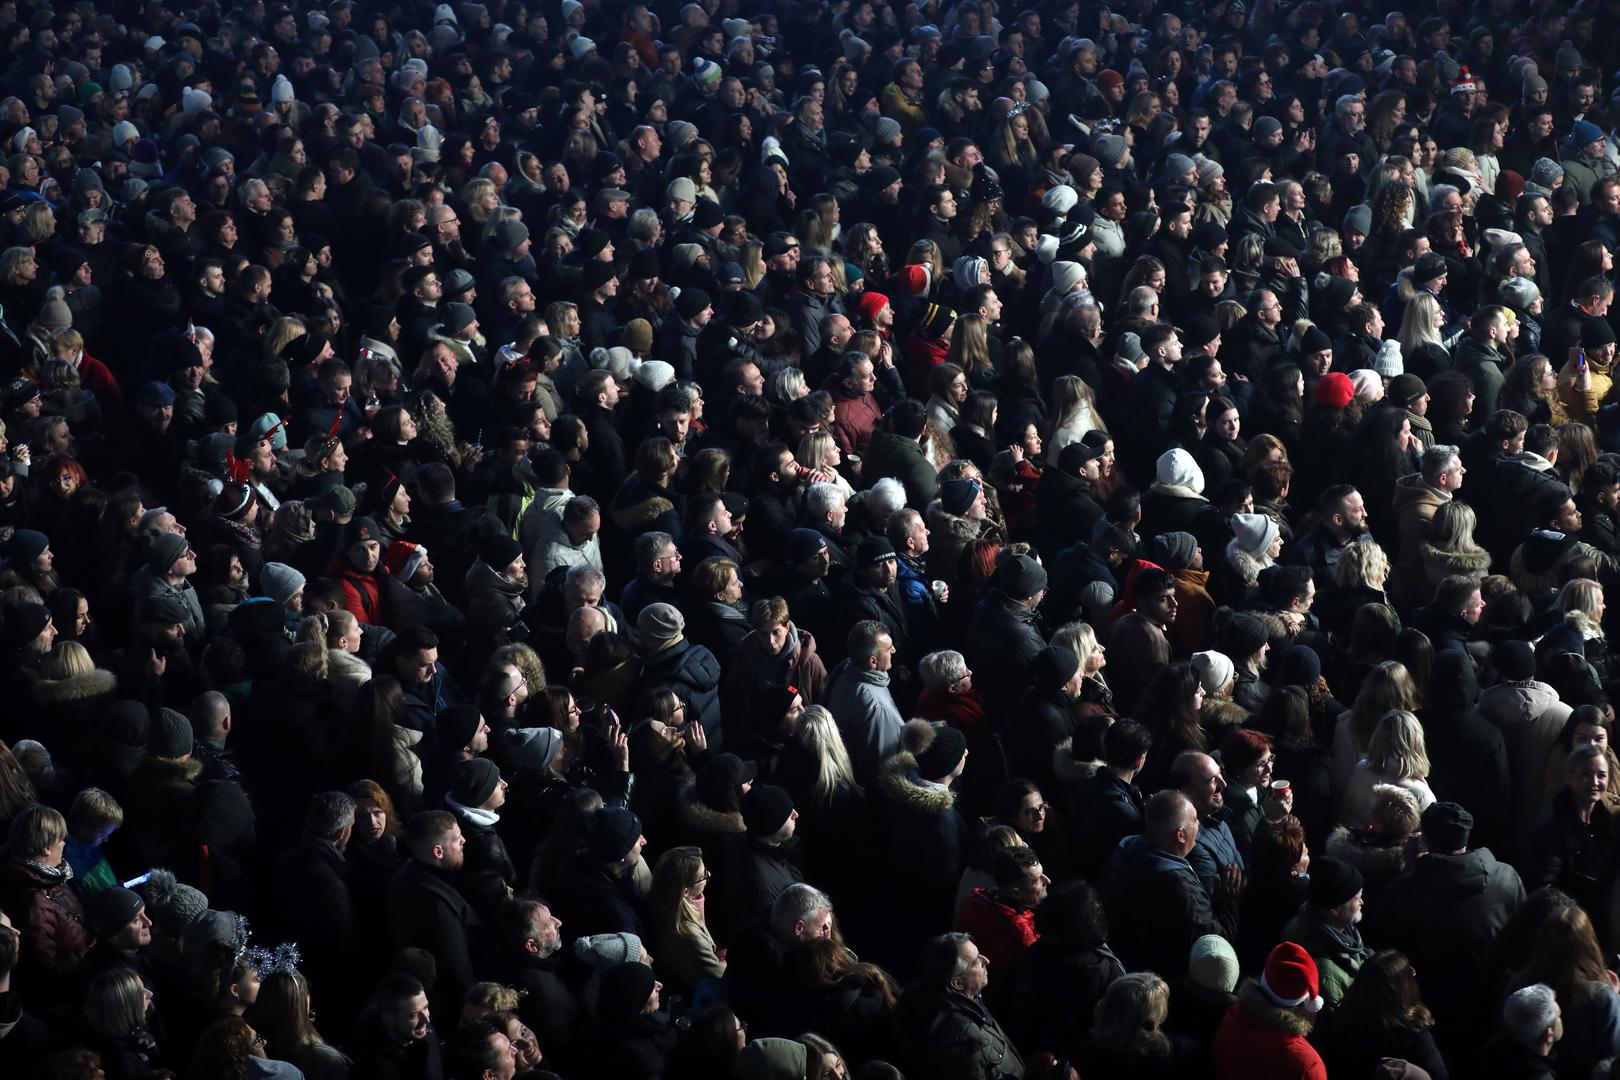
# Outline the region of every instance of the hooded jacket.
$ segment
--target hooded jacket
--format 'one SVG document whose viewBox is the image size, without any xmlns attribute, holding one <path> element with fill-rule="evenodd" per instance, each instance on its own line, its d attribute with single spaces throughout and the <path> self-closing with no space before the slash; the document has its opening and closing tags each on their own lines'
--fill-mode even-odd
<svg viewBox="0 0 1620 1080">
<path fill-rule="evenodd" d="M 720 664 L 708 649 L 682 638 L 662 650 L 643 656 L 642 687 L 671 686 L 688 703 L 692 711 L 690 717 L 700 720 L 713 748 L 721 736 L 721 719 L 719 701 Z"/>
<path fill-rule="evenodd" d="M 949 788 L 918 778 L 916 757 L 902 750 L 887 759 L 868 793 L 878 830 L 877 864 L 882 878 L 888 882 L 894 915 L 904 911 L 904 928 L 896 927 L 893 945 L 896 956 L 914 957 L 926 938 L 951 930 L 956 886 L 968 857 L 972 832 L 956 805 L 957 794 Z"/>
<path fill-rule="evenodd" d="M 901 480 L 907 495 L 907 506 L 923 512 L 939 493 L 938 470 L 927 460 L 919 441 L 881 430 L 871 437 L 862 466 L 862 480 L 869 486 L 885 476 Z"/>
<path fill-rule="evenodd" d="M 517 580 L 490 566 L 482 557 L 473 562 L 465 577 L 465 586 L 467 597 L 466 615 L 469 634 L 477 641 L 488 642 L 498 633 L 513 625 L 525 607 L 524 595 L 528 585 L 527 579 Z"/>
<path fill-rule="evenodd" d="M 1546 803 L 1544 762 L 1548 759 L 1572 710 L 1548 684 L 1532 679 L 1520 682 L 1503 682 L 1484 691 L 1477 702 L 1477 711 L 1500 730 L 1507 751 L 1510 779 L 1509 824 L 1515 850 L 1520 850 Z"/>
<path fill-rule="evenodd" d="M 1397 571 L 1404 586 L 1411 590 L 1411 595 L 1427 599 L 1432 593 L 1422 588 L 1421 544 L 1426 540 L 1431 520 L 1439 507 L 1450 501 L 1450 497 L 1427 483 L 1419 473 L 1397 479 L 1393 509 L 1397 517 Z"/>
<path fill-rule="evenodd" d="M 1039 938 L 1035 920 L 1035 909 L 1004 899 L 998 889 L 975 888 L 963 903 L 955 921 L 956 928 L 972 935 L 977 946 L 990 959 L 992 970 L 1014 971 L 1014 964 Z"/>
</svg>

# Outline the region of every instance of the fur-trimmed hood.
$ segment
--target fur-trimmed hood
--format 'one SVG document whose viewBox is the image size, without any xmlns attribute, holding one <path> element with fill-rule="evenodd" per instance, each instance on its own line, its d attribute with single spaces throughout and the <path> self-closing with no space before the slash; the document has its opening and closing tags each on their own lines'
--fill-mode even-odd
<svg viewBox="0 0 1620 1080">
<path fill-rule="evenodd" d="M 917 760 L 910 752 L 902 751 L 888 758 L 882 767 L 877 782 L 877 788 L 883 797 L 897 804 L 930 813 L 942 814 L 953 808 L 956 800 L 956 793 L 952 790 L 923 782 L 917 778 Z"/>
<path fill-rule="evenodd" d="M 103 669 L 96 669 L 83 675 L 69 676 L 62 679 L 40 679 L 33 684 L 33 693 L 36 701 L 43 705 L 60 705 L 84 701 L 97 697 L 111 695 L 117 691 L 117 679 L 113 672 Z"/>
<path fill-rule="evenodd" d="M 131 777 L 131 787 L 157 789 L 195 786 L 203 768 L 203 762 L 194 758 L 183 760 L 158 757 L 149 754 L 142 757 Z"/>
<path fill-rule="evenodd" d="M 1256 979 L 1248 979 L 1240 987 L 1237 994 L 1237 1004 L 1240 1009 L 1266 1026 L 1273 1027 L 1289 1035 L 1307 1037 L 1314 1026 L 1313 1019 L 1297 1010 L 1278 1006 L 1265 995 Z"/>
<path fill-rule="evenodd" d="M 1228 542 L 1225 554 L 1226 561 L 1246 586 L 1256 586 L 1260 572 L 1274 564 L 1274 560 L 1263 555 L 1259 556 L 1252 555 L 1240 546 L 1238 541 L 1235 539 Z"/>
<path fill-rule="evenodd" d="M 673 502 L 646 484 L 637 482 L 633 476 L 621 487 L 614 497 L 609 511 L 613 522 L 621 528 L 637 532 L 644 531 L 657 520 L 676 509 Z"/>
<path fill-rule="evenodd" d="M 1200 725 L 1212 733 L 1243 726 L 1250 718 L 1250 711 L 1229 698 L 1207 697 L 1200 710 Z"/>
<path fill-rule="evenodd" d="M 1426 539 L 1419 543 L 1419 552 L 1426 570 L 1432 575 L 1446 576 L 1457 575 L 1481 577 L 1488 573 L 1491 557 L 1489 552 L 1482 549 L 1473 553 L 1454 552 L 1438 548 Z"/>
<path fill-rule="evenodd" d="M 980 525 L 960 516 L 951 514 L 937 507 L 927 514 L 927 524 L 931 533 L 945 533 L 949 538 L 965 544 L 978 539 L 980 532 Z"/>
<path fill-rule="evenodd" d="M 698 799 L 693 785 L 689 784 L 680 793 L 675 807 L 685 829 L 709 834 L 740 835 L 747 831 L 741 812 L 722 812 L 709 807 Z"/>
<path fill-rule="evenodd" d="M 1368 833 L 1354 831 L 1341 824 L 1335 826 L 1325 841 L 1325 854 L 1346 862 L 1363 872 L 1392 878 L 1408 867 L 1405 841 L 1384 842 Z"/>
</svg>

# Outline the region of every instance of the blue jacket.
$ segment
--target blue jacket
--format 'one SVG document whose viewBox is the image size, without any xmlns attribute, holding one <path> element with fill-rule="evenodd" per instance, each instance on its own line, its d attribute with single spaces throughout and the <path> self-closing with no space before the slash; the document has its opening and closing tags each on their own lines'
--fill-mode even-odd
<svg viewBox="0 0 1620 1080">
<path fill-rule="evenodd" d="M 1192 851 L 1187 855 L 1187 860 L 1198 877 L 1207 895 L 1213 898 L 1218 885 L 1221 871 L 1227 865 L 1237 865 L 1240 869 L 1245 867 L 1245 861 L 1237 846 L 1230 827 L 1224 820 L 1213 823 L 1201 819 L 1199 835 Z"/>
</svg>

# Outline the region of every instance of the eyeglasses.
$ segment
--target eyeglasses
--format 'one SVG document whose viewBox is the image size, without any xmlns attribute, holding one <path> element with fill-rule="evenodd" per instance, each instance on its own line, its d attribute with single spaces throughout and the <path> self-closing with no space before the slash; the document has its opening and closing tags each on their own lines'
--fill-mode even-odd
<svg viewBox="0 0 1620 1080">
<path fill-rule="evenodd" d="M 1037 805 L 1023 808 L 1023 812 L 1027 815 L 1033 817 L 1040 817 L 1044 816 L 1049 812 L 1050 808 L 1049 804 L 1043 803 Z"/>
</svg>

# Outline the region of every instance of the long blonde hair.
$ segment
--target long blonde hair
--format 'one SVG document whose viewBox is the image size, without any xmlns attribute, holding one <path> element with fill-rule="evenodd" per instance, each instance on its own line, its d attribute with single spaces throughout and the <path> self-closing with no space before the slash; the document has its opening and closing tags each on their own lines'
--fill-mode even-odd
<svg viewBox="0 0 1620 1080">
<path fill-rule="evenodd" d="M 680 934 L 688 927 L 701 927 L 704 922 L 702 913 L 686 894 L 696 884 L 704 867 L 702 851 L 698 846 L 678 846 L 665 851 L 656 862 L 647 896 L 648 908 L 656 928 L 668 934 Z"/>
<path fill-rule="evenodd" d="M 833 715 L 824 706 L 812 705 L 804 711 L 797 737 L 816 760 L 815 776 L 811 791 L 812 802 L 820 806 L 827 806 L 841 792 L 858 790 L 855 781 L 851 761 Z"/>
<path fill-rule="evenodd" d="M 1053 403 L 1050 411 L 1053 418 L 1046 436 L 1050 443 L 1052 435 L 1084 407 L 1090 417 L 1091 429 L 1108 433 L 1108 428 L 1098 409 L 1093 390 L 1083 379 L 1074 375 L 1062 375 L 1055 381 L 1053 391 Z M 1061 447 L 1049 448 L 1048 453 L 1055 455 Z"/>
<path fill-rule="evenodd" d="M 1407 303 L 1402 319 L 1398 337 L 1403 353 L 1409 355 L 1421 344 L 1443 345 L 1436 324 L 1440 308 L 1434 296 L 1425 290 L 1418 290 Z"/>
<path fill-rule="evenodd" d="M 1366 757 L 1373 770 L 1383 777 L 1396 780 L 1420 780 L 1426 778 L 1431 770 L 1422 727 L 1415 714 L 1406 709 L 1392 709 L 1381 718 L 1368 744 Z"/>
</svg>

